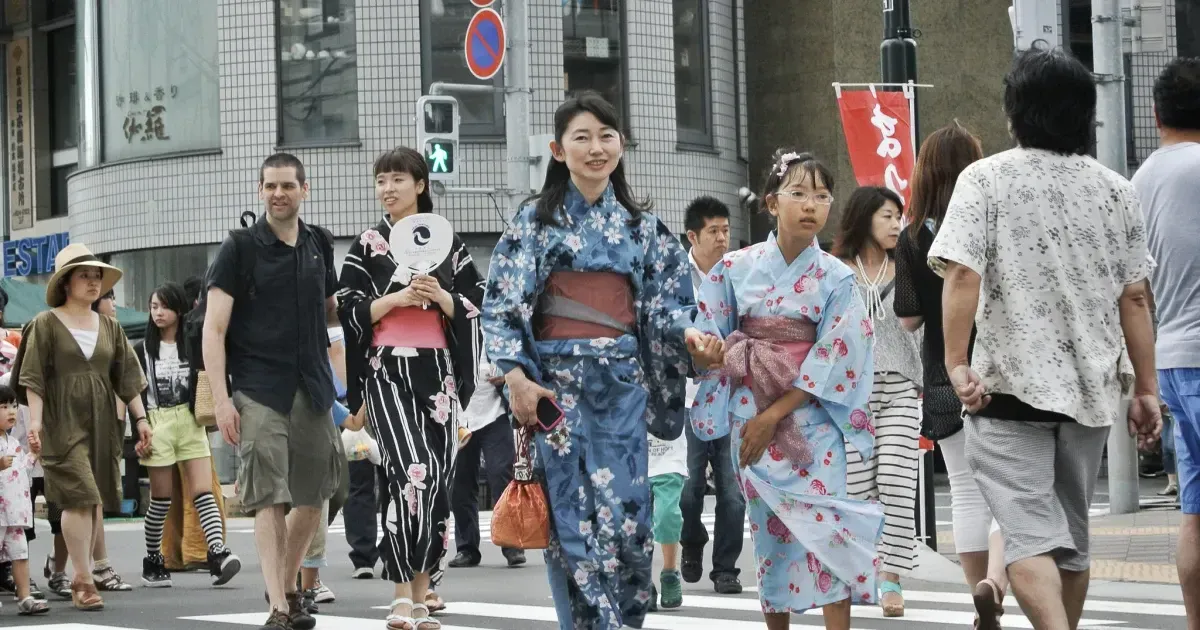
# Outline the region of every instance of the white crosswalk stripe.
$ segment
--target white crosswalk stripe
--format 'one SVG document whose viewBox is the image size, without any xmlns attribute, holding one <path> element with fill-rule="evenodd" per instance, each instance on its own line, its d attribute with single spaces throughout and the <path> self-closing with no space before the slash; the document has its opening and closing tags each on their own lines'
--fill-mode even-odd
<svg viewBox="0 0 1200 630">
<path fill-rule="evenodd" d="M 708 596 L 686 593 L 683 607 L 675 611 L 648 615 L 643 626 L 648 630 L 695 630 L 719 627 L 730 630 L 761 630 L 763 621 L 753 587 L 748 587 L 746 593 L 737 597 Z M 884 619 L 878 606 L 855 606 L 852 611 L 855 628 L 970 627 L 973 613 L 969 594 L 913 590 L 905 592 L 908 605 L 903 619 Z M 553 604 L 531 605 L 465 601 L 449 603 L 445 613 L 439 616 L 445 630 L 488 630 L 511 629 L 550 630 L 557 625 Z M 1164 627 L 1159 624 L 1178 624 L 1185 616 L 1182 604 L 1094 599 L 1087 602 L 1080 629 L 1139 630 L 1133 625 Z M 386 606 L 376 606 L 372 610 L 342 611 L 356 616 L 317 614 L 317 630 L 354 630 L 379 624 L 385 614 Z M 180 621 L 196 622 L 195 627 L 257 627 L 263 622 L 263 612 L 252 612 L 178 617 Z M 1003 627 L 1026 629 L 1034 627 L 1009 598 Z M 39 625 L 39 630 L 113 630 L 114 626 L 82 623 Z M 792 626 L 823 627 L 819 609 L 793 616 Z"/>
</svg>

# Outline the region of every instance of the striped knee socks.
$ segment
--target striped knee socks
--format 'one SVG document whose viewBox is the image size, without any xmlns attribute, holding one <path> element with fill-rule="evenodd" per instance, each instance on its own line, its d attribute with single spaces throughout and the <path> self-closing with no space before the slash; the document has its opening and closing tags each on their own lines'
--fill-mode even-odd
<svg viewBox="0 0 1200 630">
<path fill-rule="evenodd" d="M 144 525 L 146 547 L 148 556 L 155 557 L 161 555 L 161 546 L 164 524 L 171 505 L 171 498 L 151 498 L 150 503 L 145 516 Z"/>
<path fill-rule="evenodd" d="M 214 497 L 211 492 L 204 492 L 194 497 L 194 504 L 198 514 L 201 526 L 206 538 L 211 553 L 219 553 L 225 549 L 221 516 Z"/>
</svg>

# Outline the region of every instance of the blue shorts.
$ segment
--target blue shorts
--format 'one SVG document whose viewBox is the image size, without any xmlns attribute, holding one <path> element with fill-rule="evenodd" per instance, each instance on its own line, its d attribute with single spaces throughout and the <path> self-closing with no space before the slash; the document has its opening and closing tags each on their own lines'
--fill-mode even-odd
<svg viewBox="0 0 1200 630">
<path fill-rule="evenodd" d="M 1172 424 L 1181 510 L 1185 514 L 1200 514 L 1200 368 L 1175 368 L 1159 370 L 1159 381 L 1162 398 L 1167 405 L 1174 420 Z"/>
</svg>

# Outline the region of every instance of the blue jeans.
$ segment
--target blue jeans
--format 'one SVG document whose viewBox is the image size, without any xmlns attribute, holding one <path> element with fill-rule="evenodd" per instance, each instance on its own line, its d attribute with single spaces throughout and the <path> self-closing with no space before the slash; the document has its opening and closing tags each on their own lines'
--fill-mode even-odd
<svg viewBox="0 0 1200 630">
<path fill-rule="evenodd" d="M 708 533 L 701 520 L 707 483 L 707 466 L 711 461 L 716 489 L 716 510 L 711 580 L 722 574 L 739 575 L 737 564 L 744 543 L 745 499 L 734 473 L 730 436 L 707 442 L 699 439 L 690 428 L 686 426 L 689 476 L 681 497 L 680 505 L 683 517 L 681 544 L 684 549 L 703 549 L 709 541 Z"/>
<path fill-rule="evenodd" d="M 1175 368 L 1159 370 L 1160 390 L 1173 418 L 1173 443 L 1179 486 L 1179 495 L 1181 510 L 1184 514 L 1200 514 L 1200 368 Z"/>
</svg>

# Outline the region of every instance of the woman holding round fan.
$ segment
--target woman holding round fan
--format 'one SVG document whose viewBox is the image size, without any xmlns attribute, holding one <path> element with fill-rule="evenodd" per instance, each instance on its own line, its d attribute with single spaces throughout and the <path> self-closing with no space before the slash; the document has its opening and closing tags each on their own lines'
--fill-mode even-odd
<svg viewBox="0 0 1200 630">
<path fill-rule="evenodd" d="M 349 408 L 364 409 L 378 439 L 387 480 L 383 551 L 385 575 L 395 583 L 395 596 L 387 621 L 389 630 L 434 630 L 441 624 L 430 617 L 431 583 L 437 583 L 448 543 L 451 485 L 459 408 L 466 406 L 474 389 L 481 342 L 476 304 L 482 301 L 484 282 L 461 239 L 454 235 L 449 255 L 429 274 L 414 274 L 408 265 L 398 265 L 388 242 L 394 225 L 413 214 L 432 212 L 427 165 L 419 152 L 401 147 L 380 155 L 374 166 L 375 190 L 387 214 L 376 226 L 365 231 L 348 251 L 340 276 L 339 313 L 346 335 Z"/>
</svg>

